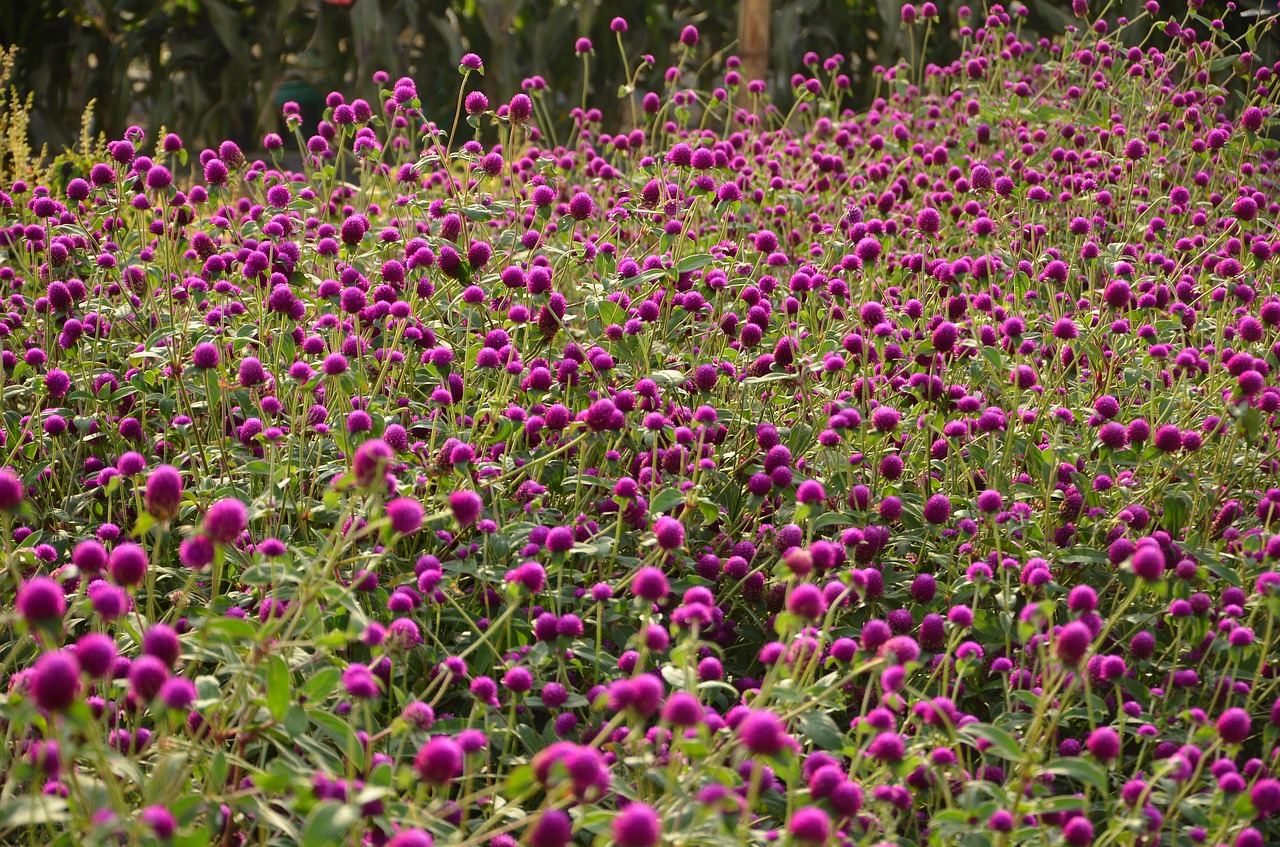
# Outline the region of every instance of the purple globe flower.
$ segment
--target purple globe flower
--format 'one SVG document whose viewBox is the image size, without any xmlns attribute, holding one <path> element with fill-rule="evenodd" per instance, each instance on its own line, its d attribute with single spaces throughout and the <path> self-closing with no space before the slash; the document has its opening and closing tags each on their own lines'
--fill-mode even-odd
<svg viewBox="0 0 1280 847">
<path fill-rule="evenodd" d="M 404 829 L 399 832 L 386 843 L 386 847 L 434 847 L 434 841 L 431 835 L 422 829 Z"/>
<path fill-rule="evenodd" d="M 25 582 L 19 587 L 16 600 L 16 610 L 30 624 L 47 624 L 54 621 L 61 621 L 67 607 L 64 590 L 55 580 L 45 576 L 37 576 Z"/>
<path fill-rule="evenodd" d="M 457 740 L 444 736 L 438 736 L 429 740 L 418 752 L 414 761 L 414 770 L 423 781 L 430 785 L 443 785 L 463 773 L 463 751 Z"/>
<path fill-rule="evenodd" d="M 654 531 L 659 547 L 665 550 L 676 550 L 683 546 L 685 538 L 684 526 L 677 519 L 667 516 L 662 516 L 655 522 Z"/>
<path fill-rule="evenodd" d="M 1224 711 L 1217 721 L 1217 728 L 1219 735 L 1226 744 L 1239 744 L 1248 738 L 1251 728 L 1251 719 L 1247 711 L 1241 708 L 1234 707 Z"/>
<path fill-rule="evenodd" d="M 203 523 L 203 532 L 217 544 L 229 545 L 238 540 L 247 523 L 247 510 L 243 503 L 233 498 L 228 498 L 212 504 L 206 513 Z"/>
<path fill-rule="evenodd" d="M 177 516 L 182 501 L 183 485 L 181 474 L 174 468 L 168 464 L 156 467 L 148 477 L 145 488 L 144 502 L 148 513 L 158 521 L 165 522 Z"/>
<path fill-rule="evenodd" d="M 36 662 L 32 670 L 31 693 L 36 704 L 42 709 L 52 712 L 63 711 L 74 702 L 78 694 L 80 668 L 74 656 L 64 651 L 44 653 Z"/>
<path fill-rule="evenodd" d="M 785 732 L 785 728 L 781 721 L 773 712 L 765 710 L 752 710 L 737 727 L 738 735 L 744 746 L 751 754 L 764 755 L 775 755 L 781 752 L 788 738 Z"/>
<path fill-rule="evenodd" d="M 357 447 L 353 461 L 353 471 L 357 484 L 362 488 L 369 488 L 381 482 L 395 455 L 391 447 L 381 439 L 372 439 Z"/>
<path fill-rule="evenodd" d="M 154 805 L 144 808 L 138 819 L 146 826 L 152 830 L 156 837 L 162 841 L 169 841 L 177 830 L 177 821 L 174 815 L 163 806 Z"/>
<path fill-rule="evenodd" d="M 470 490 L 460 490 L 451 494 L 449 498 L 450 507 L 459 526 L 464 527 L 470 526 L 476 522 L 480 515 L 483 508 L 483 502 L 479 494 Z"/>
<path fill-rule="evenodd" d="M 1266 778 L 1258 781 L 1251 790 L 1250 800 L 1260 816 L 1270 816 L 1280 810 L 1280 782 L 1272 778 Z"/>
<path fill-rule="evenodd" d="M 1088 626 L 1078 620 L 1064 625 L 1057 634 L 1055 642 L 1055 654 L 1065 665 L 1076 666 L 1083 660 L 1091 645 L 1093 636 Z"/>
<path fill-rule="evenodd" d="M 76 644 L 75 656 L 82 670 L 91 677 L 98 678 L 105 677 L 113 670 L 118 653 L 116 642 L 111 636 L 99 633 L 89 633 L 80 637 Z"/>
<path fill-rule="evenodd" d="M 1 470 L 0 475 L 0 510 L 11 511 L 23 502 L 25 492 L 24 486 L 15 474 L 7 470 Z"/>
<path fill-rule="evenodd" d="M 821 809 L 813 806 L 808 806 L 796 810 L 792 815 L 788 823 L 788 831 L 800 844 L 825 845 L 830 837 L 831 831 L 831 821 L 829 815 Z"/>
<path fill-rule="evenodd" d="M 620 847 L 656 847 L 661 837 L 661 820 L 656 810 L 644 803 L 633 802 L 627 805 L 612 823 L 613 842 Z"/>
<path fill-rule="evenodd" d="M 1132 559 L 1132 567 L 1135 574 L 1146 581 L 1155 581 L 1161 579 L 1166 567 L 1166 562 L 1164 554 L 1160 547 L 1154 543 L 1141 544 L 1134 552 Z"/>
<path fill-rule="evenodd" d="M 386 507 L 387 514 L 393 531 L 402 535 L 412 535 L 418 532 L 422 527 L 424 515 L 423 507 L 417 500 L 407 497 L 402 497 L 392 501 Z"/>
<path fill-rule="evenodd" d="M 377 680 L 368 666 L 360 663 L 353 663 L 344 670 L 342 679 L 344 688 L 349 696 L 357 700 L 375 699 L 380 695 L 381 691 Z"/>
<path fill-rule="evenodd" d="M 1114 759 L 1120 754 L 1121 742 L 1119 734 L 1113 729 L 1109 727 L 1099 727 L 1090 734 L 1086 741 L 1086 747 L 1094 757 L 1103 762 L 1108 762 Z"/>
<path fill-rule="evenodd" d="M 666 576 L 660 569 L 653 567 L 644 567 L 635 576 L 632 583 L 632 589 L 636 596 L 651 602 L 656 602 L 666 597 L 669 592 L 669 586 Z"/>
<path fill-rule="evenodd" d="M 150 703 L 158 694 L 163 684 L 169 677 L 169 669 L 163 661 L 156 656 L 144 655 L 130 663 L 128 676 L 133 694 L 143 703 Z"/>
<path fill-rule="evenodd" d="M 929 498 L 924 507 L 923 514 L 926 521 L 933 524 L 941 524 L 946 522 L 950 516 L 952 508 L 949 498 L 943 494 L 935 494 Z"/>
<path fill-rule="evenodd" d="M 136 586 L 143 581 L 148 565 L 147 555 L 144 549 L 136 543 L 127 542 L 118 546 L 111 552 L 108 562 L 108 569 L 114 581 L 121 586 Z"/>
<path fill-rule="evenodd" d="M 215 554 L 214 542 L 206 535 L 197 535 L 182 541 L 179 550 L 179 558 L 183 565 L 194 570 L 200 570 L 207 566 L 213 561 Z"/>
</svg>

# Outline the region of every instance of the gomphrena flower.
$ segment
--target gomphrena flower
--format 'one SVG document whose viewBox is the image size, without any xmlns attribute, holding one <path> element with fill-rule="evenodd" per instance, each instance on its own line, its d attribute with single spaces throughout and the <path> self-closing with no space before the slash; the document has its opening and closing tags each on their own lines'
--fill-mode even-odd
<svg viewBox="0 0 1280 847">
<path fill-rule="evenodd" d="M 25 489 L 23 484 L 14 473 L 8 470 L 0 470 L 0 510 L 12 510 L 21 504 L 25 495 Z"/>
<path fill-rule="evenodd" d="M 36 576 L 26 581 L 19 587 L 16 600 L 17 613 L 30 624 L 45 625 L 55 621 L 60 622 L 67 609 L 66 599 L 62 586 L 47 576 Z"/>
<path fill-rule="evenodd" d="M 170 465 L 160 465 L 151 472 L 147 479 L 144 500 L 148 513 L 157 520 L 163 522 L 168 521 L 177 516 L 182 501 L 183 485 L 180 473 Z"/>
<path fill-rule="evenodd" d="M 411 535 L 419 531 L 422 527 L 424 512 L 422 505 L 415 499 L 407 497 L 401 497 L 388 503 L 386 508 L 389 521 L 393 531 L 403 535 Z"/>
<path fill-rule="evenodd" d="M 615 817 L 611 827 L 614 841 L 619 847 L 656 847 L 661 837 L 661 820 L 656 810 L 647 804 L 634 802 L 629 804 Z"/>
<path fill-rule="evenodd" d="M 31 694 L 36 704 L 45 711 L 56 712 L 63 711 L 74 703 L 79 692 L 79 665 L 74 656 L 65 650 L 43 654 L 35 663 L 32 669 Z"/>
<path fill-rule="evenodd" d="M 435 736 L 420 748 L 414 760 L 414 769 L 419 778 L 429 785 L 442 785 L 462 774 L 464 760 L 462 748 L 458 742 L 446 736 Z"/>
<path fill-rule="evenodd" d="M 243 503 L 234 498 L 227 498 L 212 504 L 206 513 L 203 523 L 203 533 L 216 543 L 224 545 L 234 544 L 245 530 L 247 523 L 247 510 Z"/>
<path fill-rule="evenodd" d="M 357 448 L 353 461 L 353 471 L 357 485 L 363 488 L 369 488 L 382 481 L 395 455 L 391 447 L 382 439 L 376 438 L 365 442 Z"/>
<path fill-rule="evenodd" d="M 767 710 L 752 710 L 737 727 L 737 734 L 745 749 L 754 754 L 772 756 L 781 752 L 788 740 L 782 721 L 772 712 Z"/>
<path fill-rule="evenodd" d="M 683 546 L 685 538 L 685 531 L 683 525 L 677 519 L 662 515 L 654 524 L 654 531 L 659 547 L 665 550 L 676 550 Z"/>
<path fill-rule="evenodd" d="M 644 567 L 636 574 L 632 582 L 632 589 L 636 596 L 646 601 L 655 602 L 664 599 L 669 592 L 669 584 L 666 576 L 660 569 L 653 567 Z"/>
<path fill-rule="evenodd" d="M 144 580 L 148 564 L 147 554 L 141 546 L 132 542 L 126 542 L 121 544 L 111 551 L 108 562 L 108 569 L 114 581 L 121 586 L 137 586 Z"/>
<path fill-rule="evenodd" d="M 1073 621 L 1060 628 L 1055 639 L 1055 653 L 1062 662 L 1069 666 L 1075 666 L 1080 664 L 1090 649 L 1093 637 L 1092 632 L 1083 622 Z"/>
<path fill-rule="evenodd" d="M 479 517 L 483 508 L 483 501 L 478 493 L 470 490 L 460 490 L 452 493 L 449 498 L 450 507 L 456 521 L 460 527 L 467 527 L 475 524 Z"/>
</svg>

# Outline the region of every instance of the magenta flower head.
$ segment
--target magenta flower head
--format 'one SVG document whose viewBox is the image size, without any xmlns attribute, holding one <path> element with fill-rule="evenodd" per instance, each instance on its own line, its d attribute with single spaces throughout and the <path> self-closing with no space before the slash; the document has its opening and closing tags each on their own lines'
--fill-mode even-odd
<svg viewBox="0 0 1280 847">
<path fill-rule="evenodd" d="M 368 666 L 360 663 L 353 663 L 344 670 L 342 679 L 344 687 L 350 697 L 357 699 L 375 699 L 380 695 L 380 689 L 377 680 Z"/>
<path fill-rule="evenodd" d="M 612 827 L 614 842 L 619 847 L 656 847 L 661 837 L 661 821 L 656 810 L 647 804 L 632 802 L 613 820 Z"/>
<path fill-rule="evenodd" d="M 158 521 L 165 522 L 177 516 L 182 499 L 183 485 L 180 473 L 170 465 L 160 465 L 148 476 L 145 488 L 145 504 L 147 512 Z"/>
<path fill-rule="evenodd" d="M 266 371 L 261 361 L 256 357 L 246 357 L 239 365 L 238 376 L 240 385 L 247 388 L 263 384 L 267 381 Z"/>
<path fill-rule="evenodd" d="M 143 655 L 132 662 L 129 668 L 128 676 L 132 692 L 142 703 L 150 703 L 157 695 L 165 680 L 169 678 L 169 669 L 162 660 L 157 657 L 149 655 Z"/>
<path fill-rule="evenodd" d="M 662 710 L 662 719 L 676 726 L 689 727 L 698 725 L 705 718 L 705 711 L 696 697 L 688 692 L 675 692 L 668 699 Z"/>
<path fill-rule="evenodd" d="M 820 808 L 809 806 L 796 810 L 788 823 L 788 830 L 797 843 L 809 845 L 825 845 L 830 837 L 831 831 L 831 821 L 829 815 Z"/>
<path fill-rule="evenodd" d="M 469 490 L 459 490 L 451 494 L 449 498 L 450 507 L 456 520 L 460 527 L 470 526 L 476 522 L 483 510 L 483 500 L 477 492 Z"/>
<path fill-rule="evenodd" d="M 32 670 L 31 693 L 34 700 L 41 709 L 52 712 L 63 711 L 74 702 L 78 693 L 80 668 L 74 656 L 65 651 L 45 653 L 36 662 Z"/>
<path fill-rule="evenodd" d="M 1247 711 L 1241 708 L 1235 707 L 1225 710 L 1217 722 L 1217 728 L 1219 735 L 1226 744 L 1239 744 L 1249 737 L 1251 729 L 1251 719 Z"/>
<path fill-rule="evenodd" d="M 101 572 L 107 566 L 107 553 L 104 547 L 97 540 L 89 539 L 78 543 L 72 552 L 72 564 L 85 576 L 91 577 Z"/>
<path fill-rule="evenodd" d="M 521 93 L 512 97 L 508 107 L 508 115 L 511 121 L 515 123 L 523 123 L 528 121 L 532 115 L 533 106 L 532 101 L 528 95 Z"/>
<path fill-rule="evenodd" d="M 1158 580 L 1162 577 L 1166 567 L 1165 555 L 1157 543 L 1152 542 L 1140 544 L 1133 554 L 1131 563 L 1134 573 L 1142 579 L 1150 582 Z"/>
<path fill-rule="evenodd" d="M 67 607 L 64 591 L 56 581 L 46 576 L 36 576 L 22 584 L 17 593 L 16 608 L 20 616 L 32 625 L 45 625 L 61 621 Z"/>
<path fill-rule="evenodd" d="M 124 586 L 135 586 L 143 582 L 148 564 L 147 556 L 144 549 L 136 543 L 127 542 L 118 546 L 111 552 L 108 562 L 108 568 L 111 575 L 117 584 Z"/>
<path fill-rule="evenodd" d="M 560 809 L 552 808 L 545 811 L 530 827 L 526 833 L 524 840 L 528 847 L 566 847 L 572 839 L 572 820 L 566 812 Z"/>
<path fill-rule="evenodd" d="M 93 678 L 104 678 L 113 670 L 118 653 L 116 642 L 110 635 L 97 633 L 89 633 L 80 637 L 76 644 L 75 655 L 83 671 Z"/>
<path fill-rule="evenodd" d="M 4 470 L 0 472 L 0 510 L 10 511 L 20 505 L 24 498 L 25 490 L 21 481 L 12 471 Z"/>
<path fill-rule="evenodd" d="M 163 806 L 155 805 L 144 808 L 138 819 L 152 831 L 160 841 L 169 841 L 177 830 L 177 821 L 173 814 Z"/>
<path fill-rule="evenodd" d="M 220 362 L 221 356 L 218 348 L 215 344 L 208 342 L 203 342 L 196 345 L 192 352 L 192 362 L 197 368 L 204 369 L 209 369 L 217 367 Z"/>
<path fill-rule="evenodd" d="M 754 710 L 742 720 L 737 729 L 738 735 L 747 750 L 753 754 L 771 756 L 780 753 L 784 747 L 787 739 L 783 723 L 773 712 L 766 710 Z"/>
<path fill-rule="evenodd" d="M 194 683 L 187 678 L 179 676 L 166 679 L 159 689 L 158 696 L 167 708 L 179 711 L 189 709 L 191 705 L 196 699 L 197 693 Z"/>
<path fill-rule="evenodd" d="M 181 542 L 179 550 L 179 558 L 183 565 L 194 570 L 199 570 L 207 566 L 213 561 L 215 550 L 212 539 L 204 535 L 196 535 Z"/>
<path fill-rule="evenodd" d="M 628 29 L 628 23 L 623 17 L 614 17 L 610 23 L 610 30 L 616 33 L 625 33 Z"/>
<path fill-rule="evenodd" d="M 1260 816 L 1270 816 L 1280 810 L 1280 781 L 1270 778 L 1258 780 L 1251 791 L 1250 800 Z"/>
<path fill-rule="evenodd" d="M 676 550 L 683 546 L 685 538 L 684 526 L 677 519 L 667 516 L 662 516 L 654 523 L 654 531 L 659 547 L 665 550 Z"/>
<path fill-rule="evenodd" d="M 463 750 L 458 742 L 446 736 L 438 736 L 429 740 L 419 751 L 414 761 L 414 770 L 423 781 L 430 785 L 443 785 L 463 773 Z"/>
<path fill-rule="evenodd" d="M 943 494 L 934 494 L 926 503 L 923 510 L 923 515 L 926 521 L 932 524 L 944 524 L 950 516 L 952 508 L 952 504 L 947 496 Z"/>
<path fill-rule="evenodd" d="M 811 620 L 815 620 L 821 617 L 826 610 L 826 602 L 820 589 L 811 583 L 802 583 L 795 586 L 787 599 L 786 609 L 794 615 Z"/>
<path fill-rule="evenodd" d="M 636 596 L 651 602 L 656 602 L 666 597 L 669 592 L 669 587 L 667 578 L 661 570 L 655 567 L 644 567 L 635 576 L 632 583 L 632 589 Z"/>
<path fill-rule="evenodd" d="M 243 503 L 233 498 L 227 498 L 211 505 L 207 512 L 203 524 L 203 532 L 216 543 L 224 545 L 234 544 L 247 525 L 247 510 Z"/>
<path fill-rule="evenodd" d="M 384 476 L 395 455 L 391 447 L 384 440 L 375 438 L 364 443 L 356 450 L 353 462 L 353 470 L 356 482 L 362 488 L 370 488 L 384 480 Z"/>
<path fill-rule="evenodd" d="M 468 71 L 483 72 L 483 63 L 480 57 L 474 53 L 468 53 L 463 55 L 460 61 L 460 67 Z"/>
<path fill-rule="evenodd" d="M 1092 634 L 1087 625 L 1079 621 L 1075 621 L 1065 625 L 1058 631 L 1055 643 L 1055 653 L 1061 662 L 1069 666 L 1078 666 L 1089 650 L 1092 640 Z"/>
<path fill-rule="evenodd" d="M 1121 748 L 1121 742 L 1119 734 L 1113 729 L 1109 727 L 1099 727 L 1090 734 L 1086 741 L 1086 747 L 1093 756 L 1102 762 L 1108 762 L 1114 759 L 1119 755 Z"/>
<path fill-rule="evenodd" d="M 386 843 L 386 847 L 434 847 L 434 841 L 431 835 L 422 829 L 402 829 Z"/>
<path fill-rule="evenodd" d="M 905 756 L 905 746 L 903 740 L 896 732 L 886 731 L 877 735 L 868 747 L 868 754 L 875 759 L 887 762 L 894 762 L 899 761 Z"/>
<path fill-rule="evenodd" d="M 424 509 L 417 500 L 407 497 L 401 497 L 389 503 L 386 508 L 387 514 L 393 531 L 403 535 L 412 535 L 421 529 L 424 516 Z"/>
<path fill-rule="evenodd" d="M 682 31 L 679 39 L 680 43 L 686 47 L 692 48 L 697 46 L 699 39 L 699 33 L 696 27 L 692 25 L 687 25 Z"/>
</svg>

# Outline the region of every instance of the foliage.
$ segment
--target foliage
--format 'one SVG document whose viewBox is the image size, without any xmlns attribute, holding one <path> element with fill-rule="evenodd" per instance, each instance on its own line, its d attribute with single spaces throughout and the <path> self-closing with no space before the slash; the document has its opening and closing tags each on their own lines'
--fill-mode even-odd
<svg viewBox="0 0 1280 847">
<path fill-rule="evenodd" d="M 705 34 L 682 26 L 668 81 L 621 36 L 619 56 L 650 89 L 614 128 L 588 108 L 561 124 L 555 88 L 489 101 L 472 86 L 495 75 L 476 55 L 448 56 L 458 114 L 435 122 L 411 77 L 379 74 L 373 100 L 333 96 L 313 129 L 292 106 L 283 113 L 300 165 L 285 168 L 284 140 L 268 134 L 259 160 L 228 139 L 194 155 L 179 135 L 133 127 L 104 145 L 89 135 L 52 170 L 37 170 L 22 134 L 27 100 L 5 100 L 0 278 L 10 292 L 0 322 L 0 515 L 1 839 L 27 844 L 515 845 L 914 845 L 1265 844 L 1280 841 L 1278 648 L 1280 360 L 1274 74 L 1252 57 L 1265 23 L 1234 40 L 1199 13 L 1171 16 L 1153 1 L 1127 20 L 1093 21 L 1080 0 L 1081 25 L 1041 43 L 1000 6 L 964 19 L 955 62 L 882 67 L 869 109 L 852 110 L 847 61 L 810 61 L 783 104 L 707 60 Z M 904 48 L 924 52 L 936 26 L 923 7 L 904 26 Z M 574 45 L 585 86 L 606 42 Z"/>
</svg>

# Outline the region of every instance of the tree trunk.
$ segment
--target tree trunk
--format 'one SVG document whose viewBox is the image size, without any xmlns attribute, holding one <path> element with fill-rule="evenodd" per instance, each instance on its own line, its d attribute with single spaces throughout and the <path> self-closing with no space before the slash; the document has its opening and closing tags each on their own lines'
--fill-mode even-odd
<svg viewBox="0 0 1280 847">
<path fill-rule="evenodd" d="M 771 0 L 741 0 L 740 7 L 739 34 L 739 54 L 742 61 L 740 72 L 744 82 L 767 79 L 768 61 L 770 48 Z"/>
</svg>

